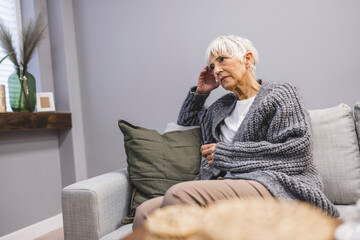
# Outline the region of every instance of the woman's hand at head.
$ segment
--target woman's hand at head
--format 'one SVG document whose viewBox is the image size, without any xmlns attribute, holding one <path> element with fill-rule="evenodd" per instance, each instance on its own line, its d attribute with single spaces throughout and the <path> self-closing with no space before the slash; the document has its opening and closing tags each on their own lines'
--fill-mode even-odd
<svg viewBox="0 0 360 240">
<path fill-rule="evenodd" d="M 211 92 L 213 90 L 217 88 L 220 84 L 216 81 L 214 76 L 211 70 L 207 65 L 200 73 L 198 80 L 198 84 L 197 86 L 196 93 L 201 94 L 207 94 Z"/>
<path fill-rule="evenodd" d="M 201 151 L 201 155 L 205 158 L 207 159 L 209 165 L 212 165 L 213 163 L 213 157 L 216 146 L 216 143 L 211 143 L 213 144 L 208 144 L 202 145 L 200 151 Z"/>
</svg>

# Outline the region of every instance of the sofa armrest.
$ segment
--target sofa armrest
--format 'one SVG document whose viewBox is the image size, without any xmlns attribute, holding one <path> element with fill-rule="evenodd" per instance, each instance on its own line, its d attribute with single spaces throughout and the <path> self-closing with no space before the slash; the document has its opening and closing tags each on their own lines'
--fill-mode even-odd
<svg viewBox="0 0 360 240">
<path fill-rule="evenodd" d="M 64 229 L 64 235 L 66 240 L 78 240 L 99 239 L 103 236 L 117 229 L 121 226 L 121 220 L 127 213 L 129 205 L 131 193 L 131 187 L 126 169 L 120 170 L 108 173 L 69 185 L 62 190 L 62 205 Z"/>
</svg>

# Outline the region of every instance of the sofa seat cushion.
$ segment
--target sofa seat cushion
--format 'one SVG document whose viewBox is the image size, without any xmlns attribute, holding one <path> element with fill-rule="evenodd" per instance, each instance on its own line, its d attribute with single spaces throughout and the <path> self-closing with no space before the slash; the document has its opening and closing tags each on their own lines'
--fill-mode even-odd
<svg viewBox="0 0 360 240">
<path fill-rule="evenodd" d="M 360 159 L 359 148 L 352 110 L 347 104 L 340 104 L 338 106 L 326 109 L 315 110 L 309 111 L 312 125 L 314 146 L 314 162 L 318 169 L 323 179 L 324 185 L 324 194 L 335 204 L 354 204 L 360 197 Z"/>
<path fill-rule="evenodd" d="M 117 229 L 117 230 L 110 233 L 106 235 L 99 239 L 102 240 L 118 240 L 123 238 L 131 233 L 132 233 L 132 225 L 134 224 L 126 224 Z"/>
<path fill-rule="evenodd" d="M 349 216 L 352 215 L 357 214 L 357 212 L 358 210 L 356 205 L 354 204 L 350 205 L 335 205 L 335 206 L 338 210 L 340 214 L 340 218 L 343 219 L 344 219 Z"/>
</svg>

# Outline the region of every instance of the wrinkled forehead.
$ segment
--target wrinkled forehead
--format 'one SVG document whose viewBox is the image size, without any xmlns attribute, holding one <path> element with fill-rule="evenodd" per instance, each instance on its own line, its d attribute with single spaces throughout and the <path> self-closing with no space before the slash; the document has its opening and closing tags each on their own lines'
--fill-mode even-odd
<svg viewBox="0 0 360 240">
<path fill-rule="evenodd" d="M 210 57 L 209 58 L 207 63 L 209 67 L 210 66 L 213 65 L 217 59 L 221 56 L 228 55 L 227 53 L 221 52 L 214 52 L 216 53 L 211 53 Z"/>
<path fill-rule="evenodd" d="M 212 42 L 209 46 L 207 50 L 206 57 L 207 62 L 208 66 L 210 64 L 210 60 L 212 56 L 216 58 L 224 54 L 228 55 L 232 57 L 238 55 L 239 50 L 239 46 L 235 43 L 232 41 L 226 39 L 222 39 L 220 40 L 216 40 Z"/>
<path fill-rule="evenodd" d="M 215 50 L 208 53 L 210 54 L 207 60 L 207 64 L 209 65 L 215 62 L 216 59 L 221 56 L 225 56 L 223 55 L 234 57 L 234 54 L 226 50 Z"/>
</svg>

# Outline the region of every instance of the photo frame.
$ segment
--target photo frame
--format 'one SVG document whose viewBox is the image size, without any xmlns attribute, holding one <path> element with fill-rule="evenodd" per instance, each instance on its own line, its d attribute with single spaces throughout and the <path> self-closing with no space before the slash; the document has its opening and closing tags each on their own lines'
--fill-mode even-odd
<svg viewBox="0 0 360 240">
<path fill-rule="evenodd" d="M 50 112 L 55 111 L 55 107 L 53 93 L 51 92 L 42 92 L 40 93 L 36 93 L 36 100 L 37 112 Z"/>
</svg>

